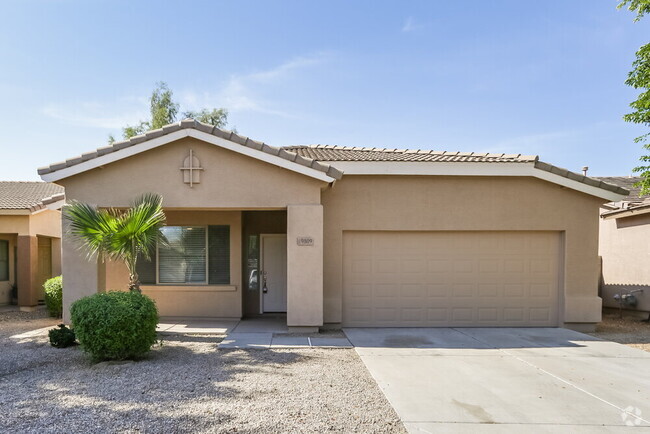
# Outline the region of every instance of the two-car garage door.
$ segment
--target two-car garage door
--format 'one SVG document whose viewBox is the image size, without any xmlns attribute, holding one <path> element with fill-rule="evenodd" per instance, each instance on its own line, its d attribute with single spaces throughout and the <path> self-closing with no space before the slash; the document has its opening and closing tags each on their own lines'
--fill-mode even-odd
<svg viewBox="0 0 650 434">
<path fill-rule="evenodd" d="M 344 233 L 343 270 L 343 324 L 349 327 L 494 326 L 558 326 L 558 298 L 562 253 L 559 232 L 346 232 Z"/>
</svg>

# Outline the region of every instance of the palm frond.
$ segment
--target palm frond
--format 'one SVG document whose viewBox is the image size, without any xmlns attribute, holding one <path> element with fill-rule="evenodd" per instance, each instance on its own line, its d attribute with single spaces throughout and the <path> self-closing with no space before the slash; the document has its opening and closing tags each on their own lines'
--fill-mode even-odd
<svg viewBox="0 0 650 434">
<path fill-rule="evenodd" d="M 162 197 L 155 194 L 145 194 L 134 202 L 132 207 L 118 217 L 117 222 L 115 235 L 112 241 L 114 250 L 121 255 L 129 256 L 139 254 L 143 255 L 146 259 L 150 259 L 150 254 L 154 247 L 161 237 L 160 228 L 165 224 L 165 217 L 162 207 Z"/>
<path fill-rule="evenodd" d="M 165 216 L 162 206 L 162 197 L 156 194 L 148 193 L 137 199 L 128 210 L 110 209 L 99 209 L 94 206 L 76 201 L 72 202 L 64 208 L 65 219 L 69 221 L 69 231 L 71 235 L 81 241 L 81 247 L 87 251 L 89 259 L 95 256 L 104 257 L 123 261 L 129 270 L 129 289 L 139 291 L 140 285 L 136 266 L 139 254 L 146 259 L 151 259 L 151 253 L 158 242 L 165 242 L 160 229 L 165 224 Z"/>
<path fill-rule="evenodd" d="M 159 228 L 164 225 L 165 217 L 162 207 L 162 196 L 154 194 L 145 194 L 134 202 L 132 207 L 125 211 L 114 209 L 99 209 L 91 205 L 75 201 L 65 207 L 64 217 L 70 222 L 69 231 L 73 236 L 81 241 L 82 247 L 87 251 L 88 256 L 101 255 L 114 259 L 123 259 L 131 262 L 134 256 L 140 254 L 149 259 L 154 247 L 162 238 Z"/>
<path fill-rule="evenodd" d="M 64 218 L 69 221 L 69 233 L 75 238 L 81 241 L 81 245 L 86 251 L 89 257 L 103 254 L 111 256 L 107 248 L 115 231 L 117 221 L 111 214 L 104 210 L 100 210 L 93 206 L 88 204 L 76 201 L 73 201 L 64 207 Z"/>
</svg>

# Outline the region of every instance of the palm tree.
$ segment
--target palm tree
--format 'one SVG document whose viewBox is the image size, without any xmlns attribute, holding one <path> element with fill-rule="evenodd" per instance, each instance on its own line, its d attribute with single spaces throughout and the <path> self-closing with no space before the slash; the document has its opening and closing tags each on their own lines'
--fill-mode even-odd
<svg viewBox="0 0 650 434">
<path fill-rule="evenodd" d="M 129 289 L 133 291 L 140 291 L 140 283 L 136 268 L 138 257 L 141 256 L 148 260 L 151 260 L 151 253 L 159 241 L 165 241 L 159 229 L 165 224 L 165 215 L 162 208 L 162 196 L 155 194 L 146 194 L 133 202 L 132 207 L 126 210 L 112 209 L 99 209 L 95 206 L 76 201 L 65 206 L 64 218 L 70 222 L 69 230 L 71 235 L 78 239 L 90 258 L 97 256 L 103 261 L 105 258 L 124 261 L 129 273 Z"/>
</svg>

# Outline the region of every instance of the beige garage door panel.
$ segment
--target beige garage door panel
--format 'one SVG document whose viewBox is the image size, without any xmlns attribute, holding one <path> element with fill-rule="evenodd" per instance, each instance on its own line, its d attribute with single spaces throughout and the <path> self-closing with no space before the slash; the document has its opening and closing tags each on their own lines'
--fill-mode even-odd
<svg viewBox="0 0 650 434">
<path fill-rule="evenodd" d="M 561 255 L 560 234 L 556 232 L 344 232 L 343 273 L 343 324 L 349 326 L 558 326 L 559 263 Z"/>
</svg>

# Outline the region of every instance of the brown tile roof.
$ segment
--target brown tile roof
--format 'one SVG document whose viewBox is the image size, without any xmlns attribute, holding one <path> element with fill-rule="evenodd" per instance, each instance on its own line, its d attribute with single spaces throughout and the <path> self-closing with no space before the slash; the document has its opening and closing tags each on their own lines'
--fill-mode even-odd
<svg viewBox="0 0 650 434">
<path fill-rule="evenodd" d="M 38 174 L 42 175 L 54 172 L 58 170 L 73 166 L 83 162 L 133 146 L 148 140 L 160 137 L 182 129 L 195 129 L 233 142 L 245 147 L 255 149 L 322 172 L 334 179 L 340 179 L 344 173 L 329 165 L 321 163 L 313 159 L 301 156 L 295 153 L 257 141 L 241 135 L 190 119 L 186 119 L 179 122 L 167 125 L 160 129 L 153 130 L 141 135 L 135 136 L 128 140 L 116 142 L 111 145 L 99 148 L 94 151 L 57 163 L 38 169 Z"/>
<path fill-rule="evenodd" d="M 0 181 L 0 209 L 7 210 L 26 210 L 35 211 L 45 207 L 45 205 L 64 199 L 64 187 L 55 184 L 42 182 L 4 181 Z"/>
<path fill-rule="evenodd" d="M 644 214 L 650 212 L 650 197 L 645 199 L 629 200 L 625 199 L 619 202 L 610 202 L 602 207 L 606 210 L 601 213 L 601 217 L 605 217 L 616 216 L 617 219 L 620 216 L 627 216 L 637 214 Z"/>
<path fill-rule="evenodd" d="M 650 198 L 650 195 L 640 195 L 641 188 L 634 185 L 636 183 L 640 181 L 642 177 L 622 176 L 619 177 L 600 177 L 594 178 L 607 183 L 619 186 L 629 191 L 628 197 L 623 200 L 630 201 L 641 201 L 646 198 Z"/>
<path fill-rule="evenodd" d="M 641 180 L 641 177 L 623 176 L 621 177 L 602 177 L 596 178 L 602 181 L 616 185 L 629 190 L 629 195 L 625 198 L 618 202 L 611 202 L 604 207 L 608 210 L 601 213 L 601 217 L 620 216 L 625 216 L 642 213 L 647 213 L 650 208 L 650 195 L 640 195 L 641 188 L 634 185 Z"/>
<path fill-rule="evenodd" d="M 61 162 L 52 164 L 38 169 L 38 174 L 43 175 L 76 165 L 89 160 L 163 136 L 182 129 L 195 129 L 230 141 L 249 148 L 255 149 L 322 172 L 335 179 L 340 179 L 344 173 L 332 165 L 322 162 L 351 161 L 361 161 L 448 162 L 505 163 L 534 163 L 535 168 L 542 170 L 592 186 L 625 195 L 629 193 L 626 189 L 579 174 L 539 161 L 537 156 L 516 154 L 459 152 L 381 148 L 347 147 L 339 146 L 319 145 L 276 147 L 257 141 L 241 135 L 190 119 L 186 119 L 123 141 L 118 142 Z"/>
<path fill-rule="evenodd" d="M 302 146 L 291 146 L 283 148 L 303 156 L 317 160 L 330 162 L 343 161 L 378 162 L 392 161 L 397 162 L 401 161 L 412 162 L 461 162 L 484 163 L 534 163 L 535 168 L 542 170 L 579 182 L 619 194 L 628 195 L 628 190 L 622 187 L 548 164 L 539 160 L 537 156 L 531 155 L 494 153 L 456 152 L 425 150 L 417 150 L 382 148 L 350 147 L 327 145 L 304 145 Z"/>
<path fill-rule="evenodd" d="M 426 150 L 417 150 L 385 148 L 352 147 L 328 145 L 305 145 L 301 146 L 289 146 L 282 148 L 302 156 L 320 161 L 398 161 L 421 162 L 536 162 L 539 157 L 532 155 L 493 153 L 457 152 Z"/>
</svg>

